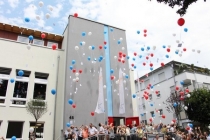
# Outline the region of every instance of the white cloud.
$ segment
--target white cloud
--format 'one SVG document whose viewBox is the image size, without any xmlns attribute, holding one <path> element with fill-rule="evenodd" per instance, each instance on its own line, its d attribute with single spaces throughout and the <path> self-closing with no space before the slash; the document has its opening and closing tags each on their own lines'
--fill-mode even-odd
<svg viewBox="0 0 210 140">
<path fill-rule="evenodd" d="M 8 14 L 12 13 L 11 12 L 9 9 L 5 12 Z"/>
<path fill-rule="evenodd" d="M 30 3 L 34 1 L 35 0 L 26 0 L 27 3 Z"/>
<path fill-rule="evenodd" d="M 23 22 L 22 18 L 19 17 L 15 18 L 7 18 L 1 15 L 0 16 L 0 22 L 9 24 L 14 25 L 19 25 L 17 26 L 23 25 Z"/>
<path fill-rule="evenodd" d="M 56 18 L 60 16 L 60 12 L 63 8 L 62 4 L 58 4 L 55 6 L 48 5 L 48 10 L 50 6 L 54 9 L 53 10 L 49 12 L 52 14 L 50 14 L 52 18 Z"/>
<path fill-rule="evenodd" d="M 2 0 L 0 0 L 0 6 L 4 4 L 4 1 Z"/>
<path fill-rule="evenodd" d="M 19 0 L 8 0 L 9 5 L 13 8 L 17 7 L 19 3 Z"/>
<path fill-rule="evenodd" d="M 43 30 L 49 31 L 50 31 L 50 32 L 54 30 L 53 27 L 49 26 L 47 26 L 43 28 L 45 29 Z"/>
</svg>

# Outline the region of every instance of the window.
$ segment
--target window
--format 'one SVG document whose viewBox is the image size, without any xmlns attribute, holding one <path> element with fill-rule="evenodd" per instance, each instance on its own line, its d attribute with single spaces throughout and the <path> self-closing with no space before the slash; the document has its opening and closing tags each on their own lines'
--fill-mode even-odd
<svg viewBox="0 0 210 140">
<path fill-rule="evenodd" d="M 160 82 L 161 82 L 165 80 L 165 73 L 163 72 L 159 74 L 158 73 L 159 81 Z"/>
<path fill-rule="evenodd" d="M 11 70 L 10 68 L 4 68 L 0 67 L 0 104 L 4 104 L 5 103 L 6 95 L 7 91 L 8 81 L 10 77 L 9 74 L 10 76 Z"/>
<path fill-rule="evenodd" d="M 161 117 L 163 114 L 163 110 L 161 109 L 159 109 L 158 112 Z"/>
<path fill-rule="evenodd" d="M 149 95 L 149 100 L 152 100 L 152 94 Z"/>
<path fill-rule="evenodd" d="M 8 122 L 8 126 L 6 138 L 9 139 L 13 138 L 12 137 L 12 136 L 16 136 L 18 138 L 22 138 L 23 123 L 25 122 Z"/>
<path fill-rule="evenodd" d="M 155 113 L 154 115 L 154 111 L 151 111 L 150 113 L 152 118 L 153 116 L 154 118 Z"/>
<path fill-rule="evenodd" d="M 175 91 L 175 86 L 171 86 L 170 89 L 171 93 L 174 93 Z"/>
<path fill-rule="evenodd" d="M 30 122 L 30 127 L 33 127 L 35 129 L 36 127 L 36 138 L 43 138 L 44 136 L 44 123 L 42 123 L 38 122 L 35 128 L 35 122 Z"/>
<path fill-rule="evenodd" d="M 47 46 L 47 47 L 51 48 L 54 43 L 57 47 L 58 49 L 58 43 L 54 42 L 52 42 L 48 41 Z"/>
<path fill-rule="evenodd" d="M 29 43 L 29 41 L 28 37 L 22 36 L 18 36 L 17 41 L 20 42 L 25 43 Z"/>
<path fill-rule="evenodd" d="M 35 45 L 44 46 L 44 41 L 40 39 L 33 39 L 33 44 Z"/>
</svg>

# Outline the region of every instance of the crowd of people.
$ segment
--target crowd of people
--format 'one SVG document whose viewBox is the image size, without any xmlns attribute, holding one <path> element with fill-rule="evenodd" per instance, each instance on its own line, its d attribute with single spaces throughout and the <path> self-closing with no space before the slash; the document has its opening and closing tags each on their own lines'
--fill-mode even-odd
<svg viewBox="0 0 210 140">
<path fill-rule="evenodd" d="M 189 130 L 181 131 L 179 130 L 175 124 L 167 125 L 165 125 L 161 123 L 157 125 L 150 124 L 144 125 L 146 124 L 141 124 L 137 126 L 135 125 L 130 125 L 126 126 L 124 125 L 116 126 L 112 125 L 114 124 L 106 125 L 99 123 L 98 127 L 93 125 L 91 122 L 88 127 L 86 124 L 79 127 L 76 127 L 72 125 L 68 128 L 67 129 L 64 133 L 66 140 L 119 140 L 170 140 L 210 140 L 210 135 L 207 134 L 207 132 L 202 132 L 200 127 L 190 128 Z"/>
</svg>

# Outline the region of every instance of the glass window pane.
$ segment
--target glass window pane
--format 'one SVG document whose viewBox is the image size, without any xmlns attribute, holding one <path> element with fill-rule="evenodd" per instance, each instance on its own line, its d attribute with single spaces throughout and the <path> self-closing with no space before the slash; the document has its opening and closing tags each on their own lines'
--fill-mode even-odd
<svg viewBox="0 0 210 140">
<path fill-rule="evenodd" d="M 29 43 L 29 39 L 26 37 L 22 36 L 18 36 L 17 41 L 24 43 Z"/>
<path fill-rule="evenodd" d="M 13 137 L 11 136 L 16 136 L 16 138 L 22 138 L 22 132 L 23 126 L 23 122 L 8 122 L 8 126 L 6 138 L 10 139 Z"/>
<path fill-rule="evenodd" d="M 42 46 L 44 45 L 44 41 L 42 40 L 34 39 L 33 42 L 33 44 L 37 45 Z"/>
<path fill-rule="evenodd" d="M 36 129 L 36 138 L 43 138 L 44 134 L 44 123 L 40 123 L 38 122 L 35 128 L 35 122 L 30 122 L 30 127 L 34 127 L 32 128 Z M 30 137 L 30 132 L 29 134 L 29 139 Z"/>
<path fill-rule="evenodd" d="M 34 88 L 34 94 L 33 98 L 36 99 L 36 98 L 40 98 L 44 100 L 45 100 L 46 96 L 46 84 L 41 84 L 35 83 Z"/>
<path fill-rule="evenodd" d="M 7 90 L 8 80 L 0 79 L 0 96 L 1 96 L 5 97 L 6 95 Z"/>
<path fill-rule="evenodd" d="M 28 82 L 22 82 L 16 81 L 15 84 L 14 92 L 13 97 L 18 98 L 26 98 L 27 96 Z"/>
</svg>

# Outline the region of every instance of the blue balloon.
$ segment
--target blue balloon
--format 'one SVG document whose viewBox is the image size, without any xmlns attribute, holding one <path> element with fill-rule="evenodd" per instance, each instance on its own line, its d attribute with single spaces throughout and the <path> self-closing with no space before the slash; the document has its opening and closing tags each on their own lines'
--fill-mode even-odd
<svg viewBox="0 0 210 140">
<path fill-rule="evenodd" d="M 101 62 L 102 61 L 99 57 L 98 61 Z"/>
<path fill-rule="evenodd" d="M 16 140 L 16 136 L 12 136 L 11 140 Z"/>
<path fill-rule="evenodd" d="M 69 99 L 68 102 L 71 106 L 73 104 L 73 100 L 71 99 Z"/>
<path fill-rule="evenodd" d="M 141 114 L 141 116 L 144 116 L 144 114 Z"/>
<path fill-rule="evenodd" d="M 104 46 L 104 49 L 107 49 L 107 46 Z"/>
<path fill-rule="evenodd" d="M 128 79 L 130 77 L 127 75 L 125 75 L 125 78 Z"/>
<path fill-rule="evenodd" d="M 175 50 L 175 54 L 178 54 L 180 52 L 176 51 Z"/>
<path fill-rule="evenodd" d="M 153 89 L 155 87 L 151 85 L 150 88 Z"/>
<path fill-rule="evenodd" d="M 114 72 L 113 68 L 112 70 L 111 68 L 110 73 L 113 74 Z"/>
<path fill-rule="evenodd" d="M 28 37 L 30 41 L 33 40 L 33 36 L 31 35 Z"/>
<path fill-rule="evenodd" d="M 27 16 L 25 19 L 25 22 L 30 22 L 30 20 Z"/>
<path fill-rule="evenodd" d="M 138 29 L 137 34 L 140 34 L 140 31 Z"/>
<path fill-rule="evenodd" d="M 103 56 L 98 57 L 102 60 L 103 60 Z"/>
<path fill-rule="evenodd" d="M 184 85 L 184 81 L 180 81 L 180 84 L 183 85 Z"/>
<path fill-rule="evenodd" d="M 75 64 L 77 62 L 74 60 L 72 60 L 72 64 Z"/>
<path fill-rule="evenodd" d="M 150 46 L 147 46 L 147 50 L 150 50 Z"/>
<path fill-rule="evenodd" d="M 18 72 L 18 76 L 23 76 L 24 75 L 24 71 L 23 70 L 19 70 Z"/>
<path fill-rule="evenodd" d="M 151 66 L 150 68 L 151 72 L 153 69 Z"/>
<path fill-rule="evenodd" d="M 104 32 L 105 35 L 107 32 Z"/>
<path fill-rule="evenodd" d="M 90 55 L 87 59 L 88 59 L 89 62 L 91 59 Z"/>
<path fill-rule="evenodd" d="M 153 106 L 152 102 L 150 105 L 151 106 Z"/>
<path fill-rule="evenodd" d="M 73 68 L 73 66 L 70 66 L 69 69 L 72 70 Z"/>
<path fill-rule="evenodd" d="M 121 44 L 121 42 L 122 41 L 118 40 L 118 44 Z"/>
<path fill-rule="evenodd" d="M 82 44 L 84 43 L 80 42 L 80 46 L 84 45 Z"/>
<path fill-rule="evenodd" d="M 92 50 L 96 49 L 95 48 L 95 46 L 92 46 Z"/>
<path fill-rule="evenodd" d="M 135 98 L 136 98 L 136 94 L 133 94 L 132 97 Z"/>
<path fill-rule="evenodd" d="M 138 67 L 134 66 L 134 70 L 135 69 Z"/>
<path fill-rule="evenodd" d="M 177 107 L 177 103 L 174 103 L 173 106 L 176 107 Z"/>
<path fill-rule="evenodd" d="M 133 58 L 133 61 L 135 61 L 135 58 Z"/>
<path fill-rule="evenodd" d="M 86 33 L 84 32 L 82 32 L 82 36 L 86 36 Z"/>
<path fill-rule="evenodd" d="M 141 48 L 141 51 L 144 51 L 144 48 Z"/>
<path fill-rule="evenodd" d="M 152 117 L 155 117 L 155 114 L 152 114 Z"/>
<path fill-rule="evenodd" d="M 10 80 L 11 83 L 14 83 L 15 80 L 12 78 Z"/>
<path fill-rule="evenodd" d="M 113 28 L 110 28 L 110 31 L 113 32 Z"/>
<path fill-rule="evenodd" d="M 166 48 L 166 46 L 164 45 L 161 47 Z"/>
<path fill-rule="evenodd" d="M 54 96 L 56 94 L 56 90 L 54 89 L 52 89 L 51 92 Z"/>
<path fill-rule="evenodd" d="M 125 58 L 129 59 L 131 57 L 128 56 Z"/>
<path fill-rule="evenodd" d="M 70 127 L 70 123 L 66 123 L 66 126 L 69 127 Z"/>
<path fill-rule="evenodd" d="M 190 123 L 189 125 L 192 129 L 193 128 L 193 124 Z"/>
<path fill-rule="evenodd" d="M 169 58 L 169 55 L 166 55 L 166 58 Z"/>
<path fill-rule="evenodd" d="M 186 28 L 183 29 L 185 30 L 183 31 L 188 32 L 188 29 Z"/>
<path fill-rule="evenodd" d="M 139 55 L 139 58 L 142 58 L 142 55 Z"/>
</svg>

